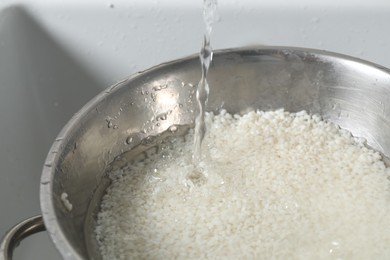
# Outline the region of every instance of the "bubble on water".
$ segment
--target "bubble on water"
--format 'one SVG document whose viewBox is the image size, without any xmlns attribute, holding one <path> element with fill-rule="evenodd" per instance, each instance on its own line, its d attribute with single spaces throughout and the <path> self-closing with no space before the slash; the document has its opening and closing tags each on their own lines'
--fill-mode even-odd
<svg viewBox="0 0 390 260">
<path fill-rule="evenodd" d="M 205 176 L 204 171 L 201 167 L 196 167 L 193 172 L 187 176 L 187 180 L 194 186 L 200 186 L 204 185 L 207 181 L 207 177 Z"/>
</svg>

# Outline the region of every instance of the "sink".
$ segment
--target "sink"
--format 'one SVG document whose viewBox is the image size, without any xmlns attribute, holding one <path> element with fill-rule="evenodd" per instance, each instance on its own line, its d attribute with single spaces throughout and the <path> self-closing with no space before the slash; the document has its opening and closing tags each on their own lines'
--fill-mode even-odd
<svg viewBox="0 0 390 260">
<path fill-rule="evenodd" d="M 196 53 L 200 48 L 204 31 L 202 16 L 202 1 L 156 0 L 114 0 L 110 1 L 78 0 L 18 0 L 1 0 L 0 7 L 0 166 L 1 177 L 0 186 L 1 194 L 0 235 L 20 220 L 39 213 L 39 180 L 44 159 L 51 144 L 62 127 L 79 108 L 100 91 L 131 74 L 162 62 Z M 327 0 L 312 1 L 306 0 L 289 1 L 285 0 L 224 0 L 219 3 L 220 21 L 213 26 L 212 43 L 214 49 L 229 48 L 243 46 L 274 45 L 308 47 L 342 53 L 370 61 L 390 68 L 390 35 L 386 29 L 390 22 L 390 0 L 349 0 L 345 1 Z M 15 253 L 15 259 L 61 259 L 51 243 L 46 232 L 25 240 Z"/>
</svg>

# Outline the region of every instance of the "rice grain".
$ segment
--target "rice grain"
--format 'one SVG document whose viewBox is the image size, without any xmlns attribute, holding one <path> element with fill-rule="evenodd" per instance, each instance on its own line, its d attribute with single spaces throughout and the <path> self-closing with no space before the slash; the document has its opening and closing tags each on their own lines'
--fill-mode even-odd
<svg viewBox="0 0 390 260">
<path fill-rule="evenodd" d="M 242 115 L 232 115 L 224 111 L 217 115 L 209 113 L 206 117 L 207 128 L 200 167 L 205 177 L 204 183 L 193 176 L 195 170 L 191 159 L 193 146 L 191 131 L 186 137 L 174 139 L 164 151 L 147 161 L 133 164 L 122 170 L 111 173 L 112 183 L 102 201 L 96 233 L 104 259 L 390 259 L 390 169 L 385 166 L 379 153 L 367 148 L 363 139 L 355 138 L 348 132 L 331 123 L 322 121 L 320 117 L 303 112 L 293 113 L 278 111 L 253 111 Z"/>
</svg>

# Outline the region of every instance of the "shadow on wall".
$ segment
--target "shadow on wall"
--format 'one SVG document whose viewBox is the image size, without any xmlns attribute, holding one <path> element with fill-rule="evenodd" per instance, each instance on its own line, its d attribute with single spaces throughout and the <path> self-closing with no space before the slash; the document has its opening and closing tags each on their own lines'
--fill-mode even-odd
<svg viewBox="0 0 390 260">
<path fill-rule="evenodd" d="M 70 55 L 38 24 L 32 16 L 19 6 L 13 6 L 0 11 L 0 173 L 1 179 L 0 184 L 1 196 L 9 199 L 1 201 L 2 213 L 0 217 L 0 236 L 19 220 L 40 212 L 39 205 L 39 181 L 44 160 L 53 140 L 60 130 L 73 114 L 77 111 L 90 99 L 104 88 L 72 59 Z"/>
<path fill-rule="evenodd" d="M 29 100 L 27 109 L 37 109 L 38 114 L 34 114 L 44 120 L 39 122 L 46 126 L 56 126 L 58 131 L 74 112 L 75 112 L 85 103 L 104 88 L 71 58 L 51 36 L 22 8 L 17 6 L 6 9 L 0 16 L 0 91 L 18 88 L 24 95 L 23 100 L 15 99 L 9 100 L 15 102 Z M 6 108 L 1 106 L 1 110 Z"/>
</svg>

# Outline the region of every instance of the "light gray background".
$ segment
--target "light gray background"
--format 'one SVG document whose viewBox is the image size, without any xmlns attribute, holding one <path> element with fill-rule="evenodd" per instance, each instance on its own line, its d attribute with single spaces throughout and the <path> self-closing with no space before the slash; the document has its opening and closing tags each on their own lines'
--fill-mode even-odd
<svg viewBox="0 0 390 260">
<path fill-rule="evenodd" d="M 69 118 L 88 100 L 104 88 L 135 72 L 165 61 L 193 54 L 200 49 L 204 27 L 202 19 L 202 0 L 109 0 L 0 0 L 0 7 L 0 213 L 0 235 L 20 220 L 39 213 L 39 181 L 42 164 L 49 148 L 56 135 Z M 214 49 L 253 45 L 273 45 L 296 46 L 323 49 L 359 57 L 390 68 L 390 0 L 262 0 L 219 0 L 220 22 L 215 25 L 212 37 Z M 14 259 L 61 259 L 45 233 L 26 239 L 16 251 Z"/>
</svg>

